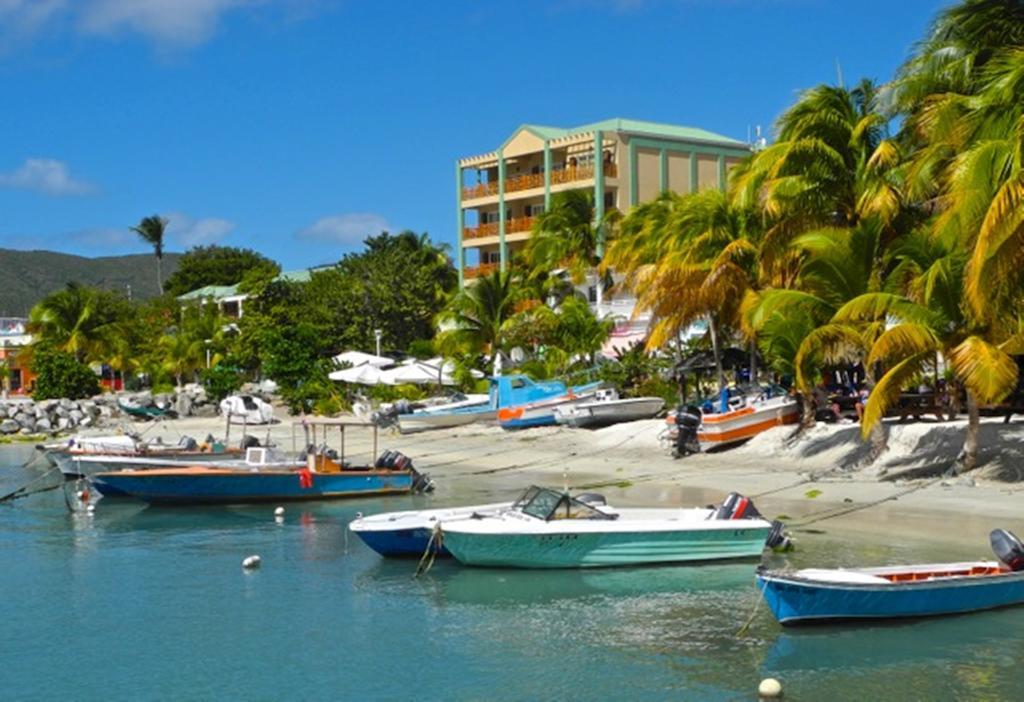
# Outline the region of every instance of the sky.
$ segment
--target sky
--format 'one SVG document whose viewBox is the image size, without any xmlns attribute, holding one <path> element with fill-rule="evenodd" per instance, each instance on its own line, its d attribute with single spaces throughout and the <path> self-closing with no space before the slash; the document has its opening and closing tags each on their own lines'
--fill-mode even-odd
<svg viewBox="0 0 1024 702">
<path fill-rule="evenodd" d="M 455 159 L 494 150 L 523 122 L 569 127 L 616 116 L 699 127 L 745 141 L 753 125 L 770 126 L 800 91 L 824 82 L 888 79 L 922 37 L 943 2 L 916 0 L 683 0 L 413 1 L 299 0 L 0 0 L 0 248 L 47 249 L 92 256 L 152 251 L 128 229 L 147 214 L 168 217 L 167 250 L 182 251 L 194 245 L 219 244 L 253 248 L 280 262 L 286 271 L 331 262 L 382 230 L 411 229 L 456 245 Z"/>
</svg>

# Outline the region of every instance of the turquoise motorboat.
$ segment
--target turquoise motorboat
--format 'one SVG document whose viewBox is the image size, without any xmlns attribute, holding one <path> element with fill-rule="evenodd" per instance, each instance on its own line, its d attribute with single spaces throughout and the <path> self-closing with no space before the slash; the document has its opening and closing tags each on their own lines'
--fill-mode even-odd
<svg viewBox="0 0 1024 702">
<path fill-rule="evenodd" d="M 782 540 L 782 524 L 765 521 L 757 512 L 750 500 L 733 493 L 720 508 L 617 508 L 572 496 L 564 492 L 534 486 L 530 488 L 508 509 L 455 520 L 441 520 L 439 539 L 451 555 L 464 565 L 519 568 L 578 568 L 645 565 L 759 557 L 766 545 L 774 545 Z"/>
</svg>

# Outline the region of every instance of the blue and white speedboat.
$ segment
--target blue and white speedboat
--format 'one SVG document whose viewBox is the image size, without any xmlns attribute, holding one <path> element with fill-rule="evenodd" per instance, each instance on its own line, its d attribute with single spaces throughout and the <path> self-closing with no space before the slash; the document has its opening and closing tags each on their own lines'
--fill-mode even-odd
<svg viewBox="0 0 1024 702">
<path fill-rule="evenodd" d="M 1024 604 L 1024 545 L 1008 531 L 994 530 L 990 537 L 999 562 L 989 561 L 850 569 L 805 569 L 788 572 L 757 569 L 757 584 L 775 618 L 783 625 L 820 622 L 921 617 L 965 613 L 1020 604 Z"/>
<path fill-rule="evenodd" d="M 497 398 L 497 416 L 500 426 L 505 429 L 517 429 L 556 425 L 555 409 L 590 402 L 594 400 L 601 383 L 597 382 L 568 388 L 563 382 L 555 380 L 539 382 L 521 374 L 492 378 L 492 396 Z"/>
<path fill-rule="evenodd" d="M 509 508 L 512 502 L 426 510 L 413 510 L 385 513 L 356 518 L 349 525 L 349 530 L 358 535 L 365 544 L 381 555 L 387 557 L 422 556 L 430 545 L 431 538 L 438 524 L 444 521 L 467 519 L 477 515 L 487 514 Z M 442 544 L 436 550 L 439 555 L 448 555 Z"/>
</svg>

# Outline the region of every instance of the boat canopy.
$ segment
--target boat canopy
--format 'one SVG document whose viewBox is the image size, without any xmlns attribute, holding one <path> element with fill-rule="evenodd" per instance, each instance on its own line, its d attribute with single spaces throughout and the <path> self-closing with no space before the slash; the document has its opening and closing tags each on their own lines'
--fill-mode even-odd
<svg viewBox="0 0 1024 702">
<path fill-rule="evenodd" d="M 571 496 L 567 493 L 531 485 L 513 504 L 513 509 L 518 510 L 529 516 L 546 521 L 569 519 L 590 519 L 613 520 L 616 515 L 603 512 Z"/>
</svg>

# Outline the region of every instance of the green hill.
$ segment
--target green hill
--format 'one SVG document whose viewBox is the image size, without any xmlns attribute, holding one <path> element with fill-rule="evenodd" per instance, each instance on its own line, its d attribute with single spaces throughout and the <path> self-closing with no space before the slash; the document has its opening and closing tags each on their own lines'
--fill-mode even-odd
<svg viewBox="0 0 1024 702">
<path fill-rule="evenodd" d="M 130 289 L 133 299 L 143 299 L 155 296 L 157 292 L 155 259 L 152 254 L 140 254 L 91 258 L 49 251 L 27 251 L 0 249 L 0 316 L 27 316 L 28 310 L 45 295 L 72 282 L 126 292 Z M 164 254 L 163 273 L 165 280 L 176 268 L 181 254 Z"/>
</svg>

